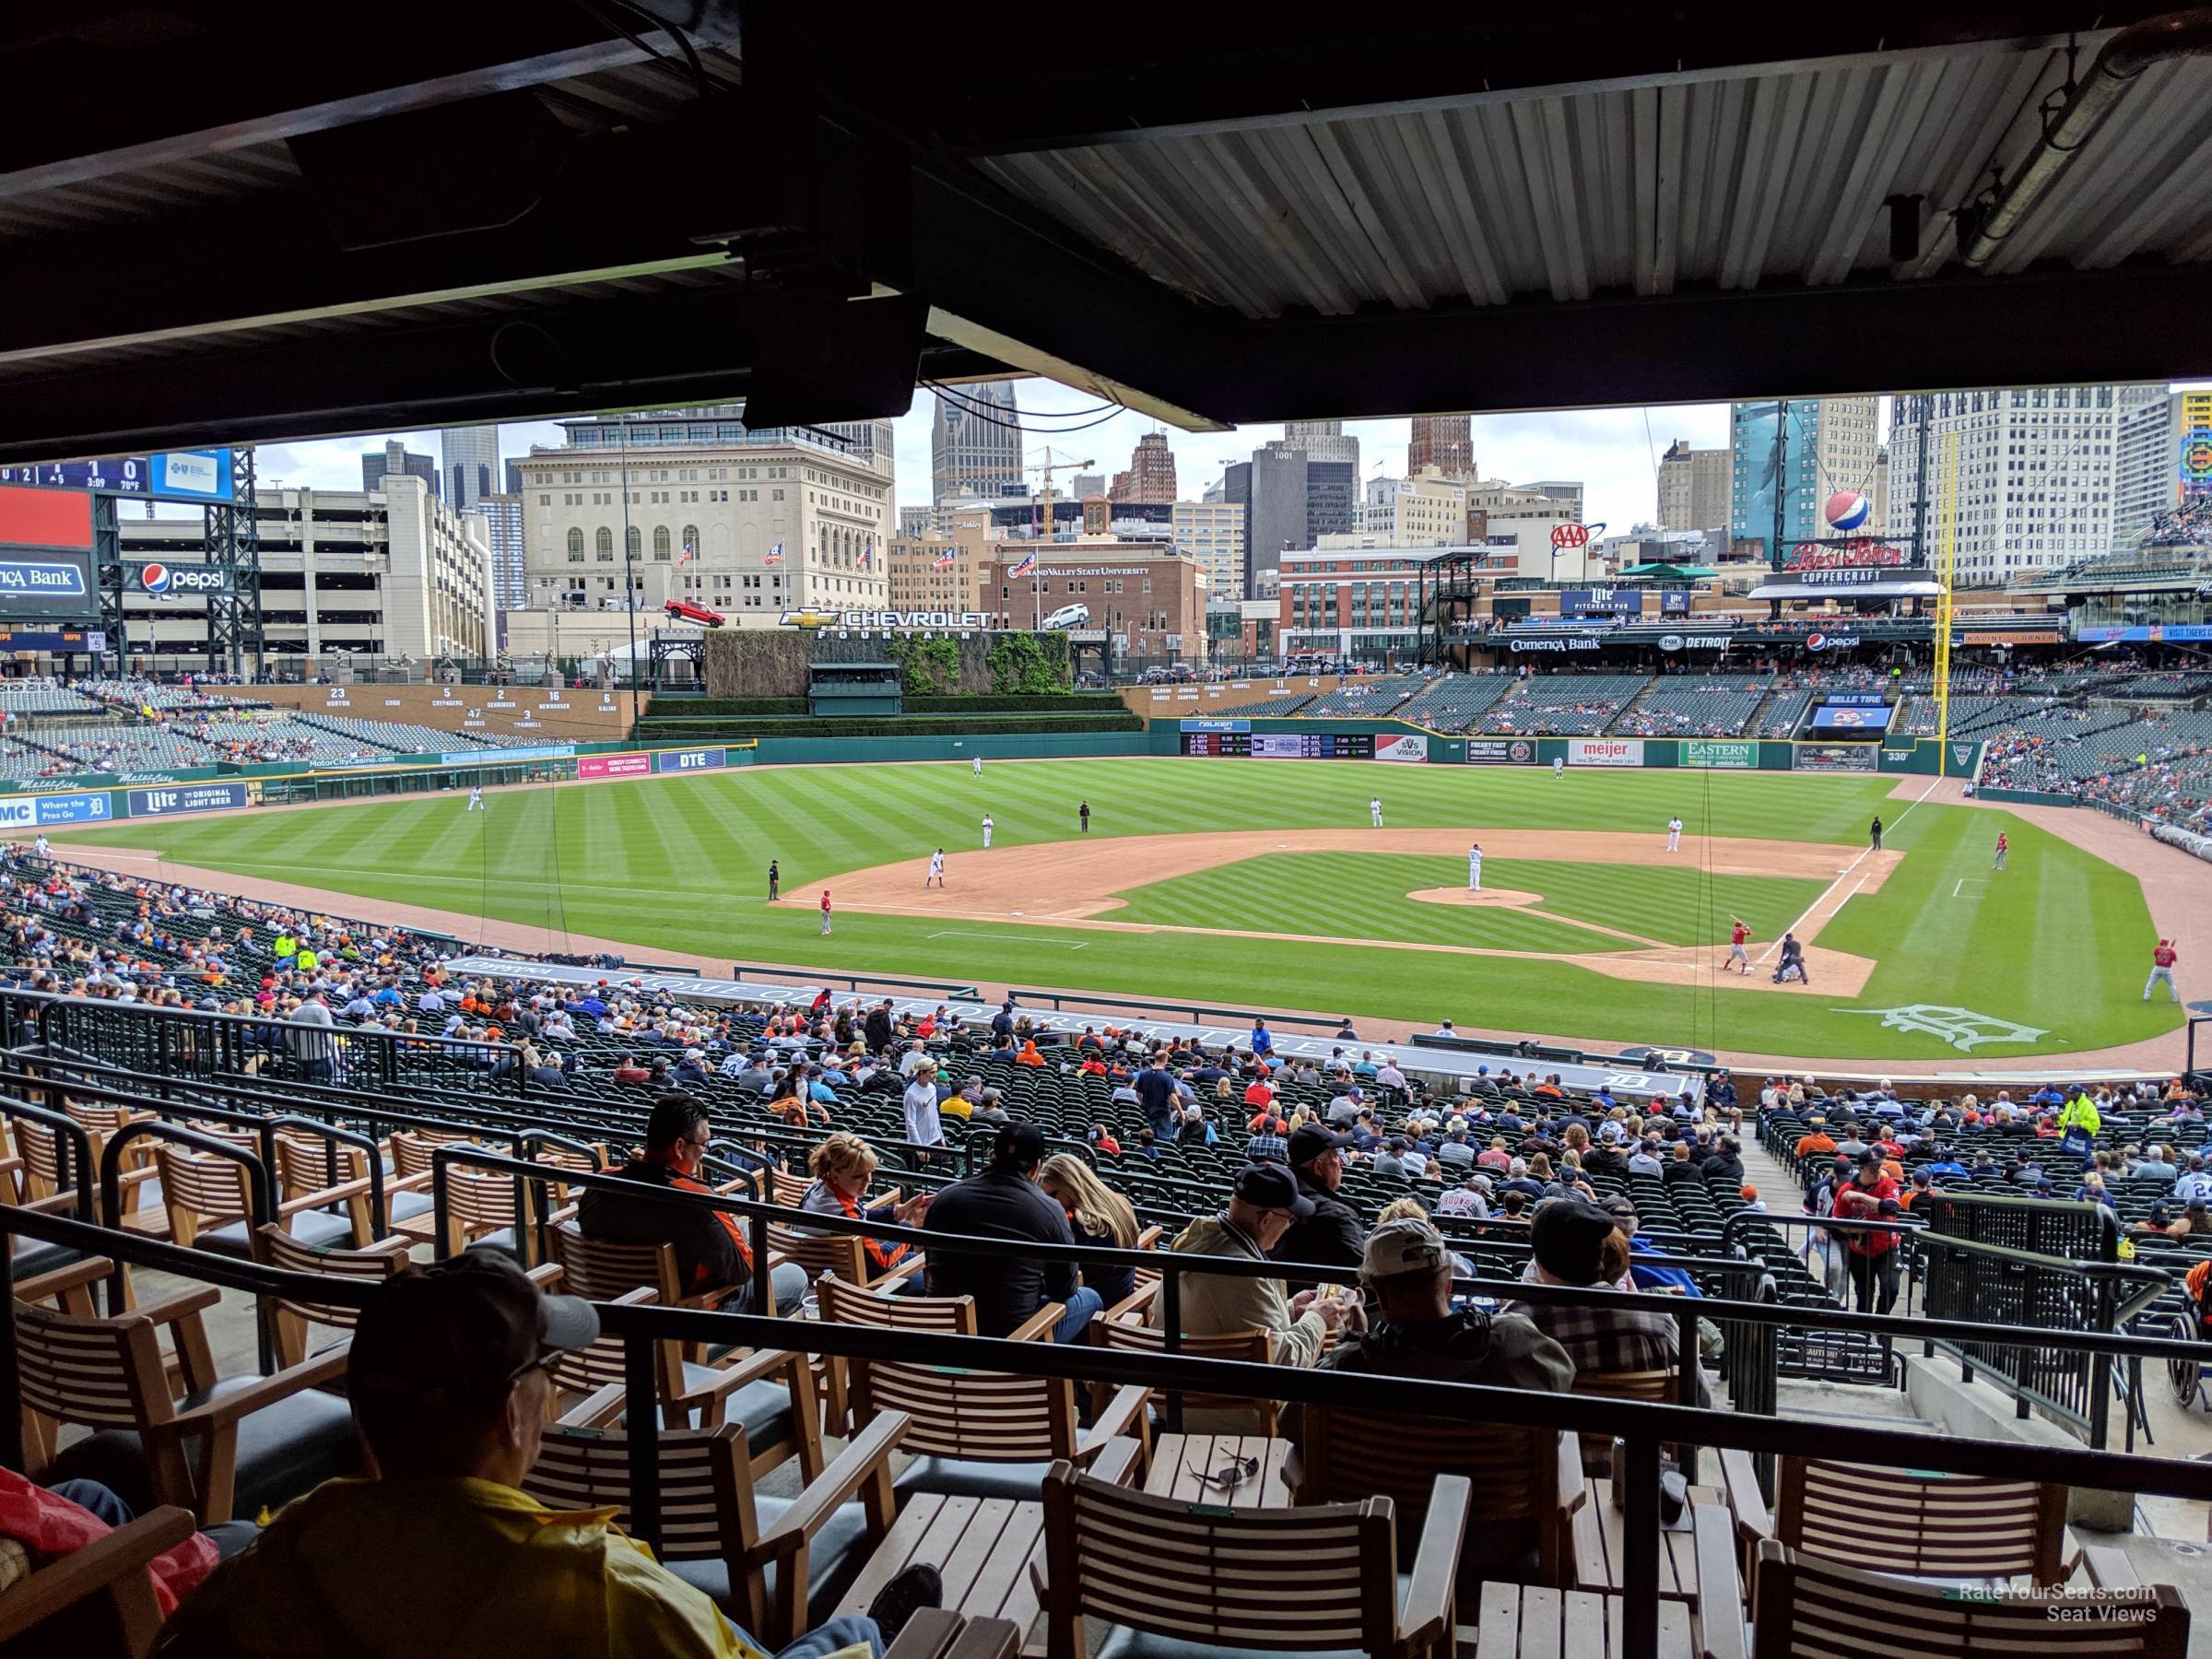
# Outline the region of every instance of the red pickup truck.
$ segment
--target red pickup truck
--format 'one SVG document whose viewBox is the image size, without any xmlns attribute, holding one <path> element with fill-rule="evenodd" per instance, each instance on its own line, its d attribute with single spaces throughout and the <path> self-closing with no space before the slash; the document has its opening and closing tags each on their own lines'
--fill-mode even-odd
<svg viewBox="0 0 2212 1659">
<path fill-rule="evenodd" d="M 682 599 L 671 599 L 665 604 L 665 611 L 669 618 L 693 622 L 708 628 L 718 628 L 724 625 L 726 619 L 722 614 L 712 609 Z"/>
</svg>

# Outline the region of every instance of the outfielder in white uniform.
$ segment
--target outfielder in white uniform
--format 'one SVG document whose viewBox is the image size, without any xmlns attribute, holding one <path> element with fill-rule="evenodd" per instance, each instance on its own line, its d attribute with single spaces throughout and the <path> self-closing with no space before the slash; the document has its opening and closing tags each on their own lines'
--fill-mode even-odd
<svg viewBox="0 0 2212 1659">
<path fill-rule="evenodd" d="M 1383 827 L 1382 806 L 1379 797 L 1371 797 L 1371 822 L 1372 827 L 1379 829 Z"/>
<path fill-rule="evenodd" d="M 983 769 L 982 758 L 979 753 L 972 758 L 972 771 L 974 775 L 980 777 Z"/>
<path fill-rule="evenodd" d="M 468 800 L 466 810 L 471 811 L 484 809 L 483 792 L 480 786 L 472 787 Z"/>
<path fill-rule="evenodd" d="M 1565 764 L 1563 757 L 1555 757 L 1553 763 L 1553 770 L 1555 781 L 1563 778 Z"/>
<path fill-rule="evenodd" d="M 945 864 L 945 853 L 941 847 L 932 855 L 924 883 L 925 890 L 933 882 L 940 888 L 944 888 Z"/>
<path fill-rule="evenodd" d="M 986 813 L 982 821 L 982 846 L 986 851 L 991 847 L 994 825 L 992 818 Z"/>
<path fill-rule="evenodd" d="M 1471 845 L 1468 856 L 1468 890 L 1478 893 L 1481 889 L 1481 870 L 1483 855 L 1479 843 Z"/>
<path fill-rule="evenodd" d="M 1668 841 L 1667 851 L 1671 853 L 1678 852 L 1683 825 L 1678 816 L 1671 818 L 1668 823 Z"/>
</svg>

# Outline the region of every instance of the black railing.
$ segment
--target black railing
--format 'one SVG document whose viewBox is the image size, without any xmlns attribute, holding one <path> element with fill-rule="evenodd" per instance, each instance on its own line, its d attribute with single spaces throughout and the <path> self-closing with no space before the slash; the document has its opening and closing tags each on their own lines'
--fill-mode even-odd
<svg viewBox="0 0 2212 1659">
<path fill-rule="evenodd" d="M 981 1001 L 980 990 L 973 983 L 873 974 L 849 974 L 816 969 L 733 962 L 730 977 L 742 982 L 749 975 L 798 976 L 827 987 L 842 987 L 857 994 L 864 987 L 920 992 L 951 1001 Z"/>
<path fill-rule="evenodd" d="M 1329 1369 L 1300 1370 L 1247 1362 L 909 1331 L 640 1305 L 601 1306 L 602 1331 L 622 1342 L 626 1359 L 631 1533 L 656 1551 L 663 1538 L 653 1345 L 666 1340 L 787 1351 L 795 1334 L 808 1353 L 943 1368 L 948 1372 L 988 1371 L 1287 1401 L 1307 1406 L 1392 1412 L 1612 1437 L 1624 1447 L 1618 1482 L 1624 1508 L 1622 1652 L 1626 1659 L 1653 1659 L 1659 1650 L 1660 1449 L 1666 1442 L 1741 1450 L 1765 1458 L 1804 1453 L 1802 1424 L 1688 1406 L 1394 1377 L 1386 1380 Z M 2212 1465 L 1857 1426 L 1824 1425 L 1821 1455 L 1853 1463 L 2212 1500 Z M 381 1292 L 372 1282 L 275 1270 L 9 1206 L 0 1206 L 0 1239 L 16 1233 L 265 1298 L 285 1297 L 359 1309 Z M 2093 1353 L 2140 1352 L 2147 1357 L 2212 1360 L 2212 1344 L 2053 1333 L 2054 1344 Z M 13 1295 L 0 1322 L 0 1396 L 20 1394 Z M 1849 1315 L 1896 1337 L 1971 1336 L 1975 1332 L 1947 1324 Z M 0 1465 L 27 1468 L 21 1414 L 0 1412 Z M 1724 1310 L 1732 1322 L 1776 1324 L 1787 1311 L 1745 1302 Z M 1269 1270 L 1265 1265 L 1206 1258 L 1207 1270 Z M 1619 1293 L 1581 1290 L 1571 1300 L 1605 1302 Z M 13 1288 L 7 1251 L 0 1251 L 0 1272 Z"/>
<path fill-rule="evenodd" d="M 335 1082 L 375 1090 L 446 1086 L 497 1099 L 523 1099 L 530 1090 L 515 1048 L 504 1043 L 462 1041 L 336 1023 L 327 1028 L 282 1018 L 221 1014 L 8 989 L 0 991 L 0 1049 L 34 1048 L 56 1059 L 96 1054 L 101 1063 L 160 1076 L 213 1077 L 263 1076 L 312 1082 Z"/>
</svg>

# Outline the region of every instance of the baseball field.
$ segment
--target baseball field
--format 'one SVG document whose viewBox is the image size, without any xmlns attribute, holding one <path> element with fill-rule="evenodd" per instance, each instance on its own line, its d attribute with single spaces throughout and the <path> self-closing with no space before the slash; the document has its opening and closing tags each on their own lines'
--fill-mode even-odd
<svg viewBox="0 0 2212 1659">
<path fill-rule="evenodd" d="M 1892 797 L 1896 779 L 1716 772 L 1437 767 L 1159 759 L 962 764 L 746 769 L 617 784 L 497 791 L 474 813 L 461 793 L 122 825 L 55 839 L 141 850 L 147 873 L 172 865 L 404 903 L 522 926 L 536 949 L 587 936 L 725 964 L 732 960 L 1322 1012 L 1424 1028 L 1447 1016 L 1463 1027 L 1818 1058 L 1993 1060 L 2114 1047 L 2173 1030 L 2180 1010 L 2139 999 L 2154 930 L 2138 879 L 2013 815 Z M 1792 926 L 1806 943 L 1810 985 L 1772 983 L 1776 944 Z M 1750 928 L 1750 975 L 1723 972 L 1733 918 Z M 1470 844 L 1483 846 L 1482 893 L 1467 890 Z M 2009 868 L 1990 868 L 1997 830 L 2010 834 Z M 931 853 L 947 857 L 943 888 L 924 885 Z M 782 901 L 766 898 L 770 860 L 781 865 Z M 834 932 L 822 935 L 818 901 L 830 892 Z M 1869 820 L 1886 822 L 1885 850 L 1868 850 Z M 1680 851 L 1667 852 L 1667 820 L 1684 822 Z"/>
</svg>

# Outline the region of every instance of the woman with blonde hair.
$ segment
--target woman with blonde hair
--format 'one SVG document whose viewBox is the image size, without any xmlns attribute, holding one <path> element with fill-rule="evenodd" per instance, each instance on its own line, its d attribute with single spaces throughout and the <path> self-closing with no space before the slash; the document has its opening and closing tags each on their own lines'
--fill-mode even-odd
<svg viewBox="0 0 2212 1659">
<path fill-rule="evenodd" d="M 809 1167 L 815 1178 L 803 1196 L 800 1206 L 803 1211 L 892 1225 L 921 1226 L 933 1194 L 925 1191 L 900 1203 L 888 1203 L 864 1209 L 863 1203 L 879 1163 L 877 1152 L 864 1138 L 846 1130 L 830 1134 L 809 1155 Z M 905 1243 L 888 1245 L 869 1237 L 863 1241 L 873 1278 L 900 1265 L 913 1247 Z"/>
<path fill-rule="evenodd" d="M 1046 1159 L 1036 1177 L 1039 1186 L 1064 1207 L 1076 1243 L 1124 1249 L 1135 1248 L 1138 1233 L 1136 1216 L 1127 1198 L 1105 1186 L 1087 1161 L 1072 1154 L 1063 1153 Z M 1109 1312 L 1134 1292 L 1133 1266 L 1084 1264 L 1082 1270 L 1084 1284 L 1098 1291 Z"/>
</svg>

